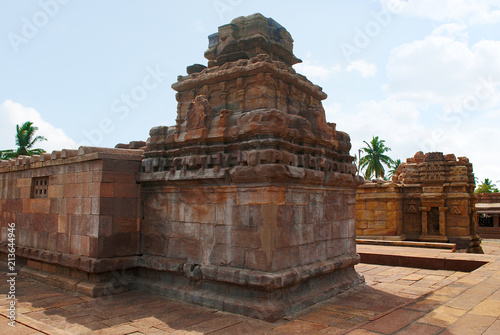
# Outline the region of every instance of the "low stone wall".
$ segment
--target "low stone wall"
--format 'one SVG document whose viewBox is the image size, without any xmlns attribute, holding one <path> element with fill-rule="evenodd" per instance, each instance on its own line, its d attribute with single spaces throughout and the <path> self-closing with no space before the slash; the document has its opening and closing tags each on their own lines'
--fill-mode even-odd
<svg viewBox="0 0 500 335">
<path fill-rule="evenodd" d="M 1 236 L 0 251 L 7 253 L 8 229 L 9 223 L 15 223 L 16 247 L 17 260 L 18 265 L 28 264 L 27 270 L 31 276 L 36 276 L 36 270 L 42 270 L 47 273 L 39 276 L 47 278 L 47 274 L 58 274 L 52 280 L 59 276 L 58 285 L 92 295 L 97 295 L 95 283 L 99 281 L 96 276 L 124 266 L 119 263 L 127 262 L 125 258 L 139 254 L 140 200 L 140 185 L 136 183 L 135 174 L 140 168 L 142 150 L 113 149 L 82 147 L 78 150 L 62 150 L 39 156 L 23 157 L 0 164 L 0 180 Z M 64 277 L 73 279 L 64 283 Z"/>
<path fill-rule="evenodd" d="M 500 238 L 500 193 L 476 193 L 477 201 L 476 205 L 477 215 L 477 231 L 480 236 L 484 238 Z"/>
<path fill-rule="evenodd" d="M 368 238 L 383 239 L 400 240 L 404 239 L 402 223 L 402 186 L 395 183 L 384 183 L 366 182 L 357 188 L 356 199 L 356 234 L 357 238 Z"/>
<path fill-rule="evenodd" d="M 479 203 L 484 204 L 500 204 L 500 193 L 476 193 L 477 201 L 478 205 Z"/>
</svg>

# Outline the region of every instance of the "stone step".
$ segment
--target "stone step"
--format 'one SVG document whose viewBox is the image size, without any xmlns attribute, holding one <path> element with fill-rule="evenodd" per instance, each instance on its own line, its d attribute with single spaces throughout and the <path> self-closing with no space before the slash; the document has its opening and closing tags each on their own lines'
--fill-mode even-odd
<svg viewBox="0 0 500 335">
<path fill-rule="evenodd" d="M 406 246 L 411 247 L 430 248 L 447 249 L 451 249 L 454 253 L 456 250 L 456 243 L 425 242 L 413 241 L 403 241 L 383 240 L 361 239 L 356 239 L 357 244 L 379 245 L 392 246 Z"/>
</svg>

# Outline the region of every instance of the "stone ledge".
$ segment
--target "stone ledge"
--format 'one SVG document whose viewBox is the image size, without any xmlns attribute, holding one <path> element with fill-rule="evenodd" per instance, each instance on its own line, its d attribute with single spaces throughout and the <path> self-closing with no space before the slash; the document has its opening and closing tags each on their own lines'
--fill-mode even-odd
<svg viewBox="0 0 500 335">
<path fill-rule="evenodd" d="M 195 170 L 183 170 L 148 172 L 140 172 L 136 174 L 137 181 L 142 183 L 183 182 L 187 181 L 198 182 L 202 180 L 210 180 L 225 184 L 259 183 L 264 182 L 285 182 L 295 184 L 318 185 L 348 187 L 354 187 L 363 181 L 360 177 L 345 173 L 333 172 L 327 172 L 278 164 L 260 164 L 256 166 L 238 166 L 230 168 L 211 168 Z"/>
<path fill-rule="evenodd" d="M 361 263 L 372 264 L 418 268 L 434 270 L 445 270 L 467 272 L 471 272 L 488 263 L 487 261 L 481 261 L 457 259 L 434 258 L 400 255 L 374 254 L 360 252 Z"/>
<path fill-rule="evenodd" d="M 270 273 L 252 270 L 204 265 L 200 266 L 201 273 L 204 280 L 214 281 L 246 286 L 266 291 L 271 291 L 293 286 L 311 279 L 312 278 L 330 273 L 353 266 L 359 263 L 359 255 L 353 256 L 340 256 L 333 259 L 318 262 L 274 273 Z"/>
<path fill-rule="evenodd" d="M 41 155 L 27 156 L 21 156 L 16 159 L 5 161 L 0 160 L 0 173 L 5 172 L 20 171 L 30 169 L 78 163 L 88 161 L 104 159 L 119 160 L 138 161 L 142 161 L 143 150 L 137 149 L 97 148 L 99 147 L 82 147 L 77 150 L 69 150 L 65 149 L 61 151 L 54 151 L 51 153 L 45 153 Z"/>
<path fill-rule="evenodd" d="M 337 271 L 323 274 L 296 285 L 270 291 L 264 291 L 243 286 L 237 286 L 223 282 L 209 281 L 199 281 L 191 280 L 187 283 L 185 278 L 181 278 L 173 274 L 169 274 L 161 281 L 151 280 L 142 275 L 134 284 L 134 289 L 158 294 L 192 303 L 225 311 L 240 314 L 259 319 L 270 321 L 275 321 L 289 314 L 326 299 L 364 282 L 364 277 L 356 273 L 353 267 L 349 267 Z"/>
<path fill-rule="evenodd" d="M 404 198 L 404 194 L 397 192 L 399 193 L 387 193 L 382 192 L 378 193 L 374 193 L 376 194 L 370 193 L 357 193 L 357 199 L 362 200 L 377 200 L 381 201 L 386 200 L 399 200 Z"/>
<path fill-rule="evenodd" d="M 456 251 L 456 243 L 443 243 L 423 242 L 411 241 L 391 240 L 369 239 L 356 239 L 357 244 L 379 245 L 394 246 L 403 246 L 414 247 L 427 248 L 450 249 L 454 252 Z"/>
<path fill-rule="evenodd" d="M 31 268 L 27 266 L 25 266 L 18 270 L 20 275 L 30 278 L 51 286 L 60 288 L 68 291 L 77 292 L 93 298 L 107 296 L 128 291 L 130 283 L 123 280 L 115 280 L 104 282 L 92 282 L 87 280 L 74 278 L 58 274 L 54 274 L 41 270 Z"/>
<path fill-rule="evenodd" d="M 78 155 L 80 156 L 95 153 L 105 154 L 113 156 L 114 155 L 122 157 L 124 156 L 139 159 L 142 155 L 144 151 L 141 149 L 131 149 L 113 148 L 97 147 L 81 146 L 78 150 Z"/>
<path fill-rule="evenodd" d="M 238 164 L 243 160 L 247 159 L 246 154 L 255 151 L 263 152 L 267 150 L 278 151 L 282 161 L 287 155 L 295 155 L 295 153 L 309 154 L 315 157 L 325 157 L 333 159 L 338 158 L 339 154 L 330 142 L 316 143 L 308 143 L 303 137 L 295 138 L 290 134 L 284 137 L 270 136 L 266 138 L 255 138 L 255 134 L 249 134 L 247 138 L 243 138 L 244 134 L 238 133 L 238 140 L 236 143 L 232 137 L 214 138 L 207 138 L 211 143 L 205 142 L 200 143 L 199 139 L 195 139 L 191 141 L 175 141 L 176 127 L 161 126 L 152 128 L 148 142 L 148 150 L 143 153 L 146 158 L 162 157 L 183 158 L 188 154 L 200 156 L 204 155 L 208 158 L 212 155 L 215 160 L 221 160 L 220 155 L 227 156 L 226 152 L 235 155 L 234 159 L 238 159 Z M 272 158 L 265 152 L 263 157 L 259 157 L 260 160 Z M 353 158 L 349 155 L 349 161 L 352 162 Z M 182 143 L 182 147 L 175 146 Z M 282 150 L 275 150 L 277 146 Z M 172 141 L 167 141 L 168 136 Z M 339 141 L 339 148 L 342 141 Z M 300 142 L 305 142 L 301 144 L 296 144 Z"/>
<path fill-rule="evenodd" d="M 132 276 L 126 277 L 121 273 L 109 275 L 105 278 L 99 278 L 94 281 L 90 281 L 82 277 L 78 278 L 58 273 L 53 273 L 38 269 L 33 268 L 26 265 L 19 266 L 20 262 L 17 262 L 16 271 L 18 275 L 38 281 L 50 286 L 56 287 L 67 291 L 80 293 L 90 297 L 99 297 L 108 296 L 128 291 L 130 288 L 131 282 L 126 279 L 136 278 Z M 5 270 L 8 268 L 6 259 L 0 259 L 0 268 Z"/>
<path fill-rule="evenodd" d="M 402 184 L 398 182 L 388 181 L 382 180 L 382 182 L 364 180 L 364 183 L 359 186 L 358 187 L 359 190 L 377 188 L 384 189 L 380 191 L 387 192 L 386 188 L 392 188 L 396 190 L 399 189 L 403 188 Z"/>
<path fill-rule="evenodd" d="M 188 76 L 182 77 L 180 81 L 172 85 L 173 90 L 180 92 L 195 88 L 218 83 L 223 79 L 225 81 L 235 80 L 239 78 L 253 76 L 263 72 L 269 73 L 274 76 L 310 95 L 319 100 L 323 100 L 328 97 L 319 86 L 313 84 L 303 76 L 296 73 L 294 69 L 288 66 L 284 63 L 280 61 L 275 61 L 263 55 L 265 57 L 255 57 L 249 60 L 239 60 L 224 64 L 223 66 L 206 69 L 200 73 L 193 74 Z"/>
<path fill-rule="evenodd" d="M 125 269 L 143 268 L 172 273 L 196 280 L 207 280 L 255 288 L 260 290 L 269 291 L 289 287 L 322 275 L 353 266 L 359 263 L 359 255 L 345 255 L 278 272 L 267 272 L 228 267 L 195 264 L 187 263 L 181 260 L 164 258 L 160 256 L 134 256 L 104 259 L 98 259 L 27 247 L 16 247 L 16 255 L 24 258 L 75 269 L 92 274 L 96 274 Z M 0 253 L 7 253 L 8 243 L 0 243 Z"/>
<path fill-rule="evenodd" d="M 16 246 L 16 255 L 23 258 L 31 260 L 39 261 L 71 268 L 89 273 L 99 273 L 128 268 L 132 268 L 137 266 L 137 256 L 121 257 L 109 259 L 99 259 L 47 250 L 20 246 Z M 8 244 L 5 242 L 0 242 L 0 253 L 8 254 Z"/>
</svg>

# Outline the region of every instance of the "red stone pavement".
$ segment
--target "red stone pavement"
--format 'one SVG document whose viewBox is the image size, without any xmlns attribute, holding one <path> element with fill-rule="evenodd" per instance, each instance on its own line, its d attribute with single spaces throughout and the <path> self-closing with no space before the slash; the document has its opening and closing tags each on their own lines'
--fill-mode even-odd
<svg viewBox="0 0 500 335">
<path fill-rule="evenodd" d="M 245 334 L 350 334 L 354 335 L 373 334 L 455 334 L 485 334 L 492 335 L 500 334 L 500 240 L 483 241 L 484 255 L 452 253 L 448 250 L 401 247 L 358 245 L 359 251 L 383 254 L 404 254 L 421 257 L 479 260 L 489 262 L 471 273 L 445 270 L 434 270 L 366 264 L 359 264 L 356 269 L 365 276 L 366 284 L 358 287 L 273 323 L 258 320 L 193 305 L 159 296 L 133 291 L 108 297 L 93 298 L 51 287 L 23 277 L 17 277 L 16 288 L 17 323 L 15 328 L 8 327 L 7 309 L 8 304 L 6 275 L 2 276 L 0 284 L 0 334 Z"/>
</svg>

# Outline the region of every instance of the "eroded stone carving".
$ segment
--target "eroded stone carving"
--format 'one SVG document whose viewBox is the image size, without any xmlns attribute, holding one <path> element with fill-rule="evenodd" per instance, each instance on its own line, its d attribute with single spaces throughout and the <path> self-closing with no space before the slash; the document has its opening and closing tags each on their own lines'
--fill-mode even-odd
<svg viewBox="0 0 500 335">
<path fill-rule="evenodd" d="M 314 303 L 362 281 L 352 266 L 359 261 L 355 249 L 355 186 L 361 183 L 349 152 L 351 147 L 349 135 L 336 129 L 336 125 L 326 121 L 322 102 L 327 96 L 322 89 L 294 70 L 291 65 L 301 61 L 292 54 L 293 41 L 289 33 L 273 20 L 256 14 L 234 20 L 209 37 L 209 48 L 205 53 L 209 67 L 195 66 L 188 67 L 188 76 L 180 76 L 172 88 L 177 91 L 177 124 L 172 127 L 161 126 L 151 129 L 138 179 L 143 185 L 145 213 L 143 227 L 143 255 L 159 257 L 164 263 L 174 262 L 194 265 L 182 267 L 197 269 L 196 282 L 184 272 L 166 270 L 173 287 L 167 289 L 140 279 L 138 286 L 195 302 L 264 319 L 274 320 L 289 312 Z M 166 213 L 158 209 L 158 203 L 163 204 Z M 191 283 L 189 290 L 185 287 L 186 279 Z M 307 288 L 316 284 L 314 292 Z M 211 299 L 199 299 L 208 295 Z"/>
<path fill-rule="evenodd" d="M 189 104 L 188 109 L 186 120 L 186 131 L 208 128 L 210 120 L 212 116 L 212 109 L 208 101 L 205 96 L 199 95 Z"/>
<path fill-rule="evenodd" d="M 472 165 L 465 156 L 457 158 L 452 154 L 444 155 L 440 152 L 426 153 L 418 152 L 399 166 L 391 182 L 386 182 L 379 187 L 373 183 L 366 183 L 358 188 L 357 202 L 357 236 L 377 236 L 387 238 L 456 243 L 458 249 L 466 250 L 472 252 L 482 252 L 479 237 L 476 233 L 475 220 L 475 211 L 474 178 L 472 172 Z M 390 200 L 397 203 L 390 208 L 384 204 Z M 400 216 L 398 210 L 401 206 L 403 210 Z M 393 211 L 397 211 L 396 215 L 389 216 Z"/>
<path fill-rule="evenodd" d="M 218 35 L 210 35 L 210 46 L 205 55 L 209 60 L 209 65 L 204 69 L 198 66 L 188 76 L 179 76 L 179 81 L 171 86 L 177 91 L 178 109 L 178 124 L 173 127 L 158 127 L 151 129 L 143 164 L 143 172 L 150 173 L 150 168 L 159 167 L 154 172 L 168 172 L 162 179 L 180 178 L 174 171 L 184 170 L 183 178 L 189 178 L 195 171 L 196 178 L 205 175 L 210 178 L 214 167 L 221 171 L 228 171 L 236 166 L 240 170 L 247 170 L 250 177 L 255 165 L 248 161 L 249 152 L 278 148 L 288 160 L 281 161 L 261 159 L 259 164 L 286 164 L 281 179 L 297 179 L 289 167 L 317 171 L 323 180 L 323 184 L 333 185 L 338 182 L 355 184 L 361 181 L 354 176 L 356 170 L 349 152 L 351 147 L 349 135 L 336 129 L 335 124 L 326 122 L 325 115 L 321 102 L 326 96 L 319 86 L 314 85 L 305 77 L 295 72 L 291 65 L 301 61 L 292 54 L 293 41 L 288 32 L 274 21 L 258 14 L 243 19 L 238 18 L 228 25 L 220 27 Z M 189 163 L 192 159 L 205 162 L 200 166 Z M 155 176 L 145 174 L 141 178 L 155 178 Z M 158 163 L 161 156 L 165 159 L 162 164 Z"/>
</svg>

